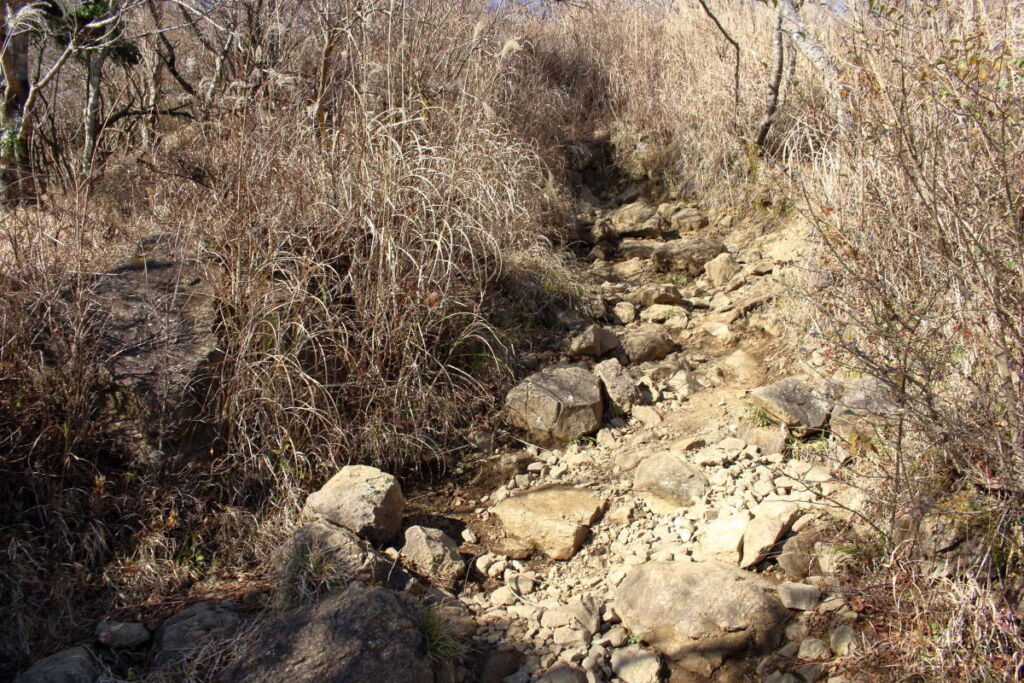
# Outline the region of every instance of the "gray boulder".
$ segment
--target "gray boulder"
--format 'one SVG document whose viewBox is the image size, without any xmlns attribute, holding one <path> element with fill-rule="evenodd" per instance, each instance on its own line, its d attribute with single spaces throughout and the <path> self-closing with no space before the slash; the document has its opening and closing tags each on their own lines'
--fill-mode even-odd
<svg viewBox="0 0 1024 683">
<path fill-rule="evenodd" d="M 595 358 L 600 358 L 620 347 L 620 340 L 614 333 L 596 325 L 591 326 L 571 340 L 568 349 L 569 356 L 585 356 Z"/>
<path fill-rule="evenodd" d="M 143 644 L 150 640 L 151 635 L 149 631 L 143 624 L 135 622 L 125 622 L 103 621 L 98 624 L 95 630 L 95 634 L 99 643 L 115 649 L 133 648 Z"/>
<path fill-rule="evenodd" d="M 694 466 L 678 455 L 668 452 L 648 457 L 638 466 L 634 478 L 633 489 L 650 493 L 675 505 L 683 507 L 691 505 L 703 496 L 707 487 L 707 481 L 700 469 Z"/>
<path fill-rule="evenodd" d="M 814 431 L 822 429 L 828 420 L 831 404 L 825 397 L 802 381 L 794 377 L 790 377 L 770 385 L 757 388 L 750 392 L 749 399 L 752 405 L 763 410 L 775 419 L 792 429 L 800 431 Z"/>
<path fill-rule="evenodd" d="M 239 624 L 240 618 L 226 603 L 216 604 L 203 602 L 195 604 L 169 618 L 157 629 L 154 639 L 154 667 L 161 668 L 177 664 L 186 659 L 197 649 L 228 636 Z"/>
<path fill-rule="evenodd" d="M 633 379 L 617 359 L 612 358 L 597 364 L 594 368 L 594 373 L 599 379 L 613 407 L 617 407 L 622 413 L 628 413 L 641 399 L 640 392 Z"/>
<path fill-rule="evenodd" d="M 456 543 L 441 530 L 419 526 L 413 526 L 406 529 L 404 545 L 401 550 L 402 557 L 406 564 L 444 588 L 453 589 L 466 570 Z"/>
<path fill-rule="evenodd" d="M 571 366 L 551 369 L 532 375 L 510 391 L 506 399 L 506 420 L 511 426 L 524 430 L 533 439 L 542 445 L 558 445 L 567 443 L 581 436 L 592 434 L 600 428 L 603 415 L 603 403 L 599 381 L 593 374 L 581 367 Z"/>
<path fill-rule="evenodd" d="M 631 363 L 641 363 L 660 360 L 676 350 L 676 345 L 665 330 L 663 326 L 651 323 L 647 323 L 624 331 L 622 342 L 624 349 Z"/>
<path fill-rule="evenodd" d="M 654 252 L 652 259 L 653 263 L 658 270 L 664 272 L 682 272 L 695 277 L 704 272 L 705 264 L 720 254 L 726 251 L 726 247 L 721 241 L 708 237 L 701 236 L 675 240 L 668 242 Z"/>
<path fill-rule="evenodd" d="M 58 652 L 53 655 L 36 661 L 30 668 L 14 679 L 16 683 L 93 683 L 99 678 L 100 670 L 92 653 L 86 647 L 75 647 Z"/>
<path fill-rule="evenodd" d="M 404 498 L 397 478 L 374 467 L 359 465 L 352 465 L 344 467 L 319 490 L 311 494 L 307 499 L 304 510 L 307 515 L 321 518 L 333 524 L 343 527 L 376 544 L 389 543 L 400 531 L 404 506 Z"/>
<path fill-rule="evenodd" d="M 720 563 L 649 562 L 632 568 L 615 591 L 614 609 L 630 632 L 673 660 L 685 660 L 694 657 L 720 659 L 735 653 L 749 651 L 764 652 L 778 645 L 789 613 L 776 597 L 773 585 L 759 575 Z"/>
<path fill-rule="evenodd" d="M 283 681 L 298 683 L 383 683 L 387 681 L 401 681 L 411 683 L 433 683 L 435 677 L 427 653 L 428 646 L 421 628 L 423 618 L 412 598 L 381 588 L 365 588 L 354 584 L 343 592 L 334 593 L 315 605 L 291 611 L 272 621 L 252 637 L 253 645 L 225 677 L 228 681 L 252 683 L 276 683 Z"/>
</svg>

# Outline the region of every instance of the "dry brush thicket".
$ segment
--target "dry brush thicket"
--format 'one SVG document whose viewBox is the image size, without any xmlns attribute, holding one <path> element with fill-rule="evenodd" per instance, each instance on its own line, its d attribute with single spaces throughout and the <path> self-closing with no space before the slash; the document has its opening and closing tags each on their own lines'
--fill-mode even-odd
<svg viewBox="0 0 1024 683">
<path fill-rule="evenodd" d="M 805 31 L 774 32 L 788 21 L 774 2 L 596 3 L 542 17 L 465 0 L 390 2 L 232 0 L 185 12 L 186 2 L 125 2 L 116 34 L 87 27 L 115 5 L 85 2 L 97 12 L 60 31 L 44 19 L 27 37 L 41 75 L 67 51 L 67 31 L 83 31 L 82 46 L 39 91 L 24 140 L 5 139 L 3 154 L 19 200 L 5 209 L 0 246 L 0 433 L 4 489 L 1 580 L 5 656 L 12 664 L 49 651 L 69 632 L 115 607 L 161 604 L 202 578 L 216 577 L 223 592 L 261 579 L 261 565 L 304 489 L 346 460 L 402 466 L 440 458 L 492 406 L 511 370 L 509 344 L 574 296 L 573 276 L 550 247 L 564 238 L 570 186 L 601 160 L 613 168 L 601 180 L 683 192 L 708 204 L 801 206 L 820 246 L 807 319 L 835 365 L 882 379 L 902 406 L 898 425 L 859 451 L 883 539 L 857 580 L 882 587 L 862 594 L 891 624 L 855 666 L 889 675 L 983 679 L 1015 675 L 1020 644 L 1013 580 L 1021 562 L 1024 443 L 1024 219 L 1021 206 L 1023 26 L 1017 2 L 881 2 L 799 7 Z M 97 423 L 101 361 L 74 337 L 87 332 L 87 311 L 56 321 L 46 303 L 131 256 L 137 239 L 160 232 L 173 234 L 179 250 L 197 256 L 217 282 L 218 337 L 223 355 L 204 408 L 218 438 L 210 450 L 152 471 L 136 468 Z M 979 543 L 967 566 L 942 578 L 922 576 L 899 529 L 936 512 L 949 516 Z M 38 341 L 59 336 L 71 350 L 63 369 L 46 364 Z M 807 56 L 808 37 L 833 60 L 834 74 Z M 764 128 L 773 92 L 779 100 Z"/>
</svg>

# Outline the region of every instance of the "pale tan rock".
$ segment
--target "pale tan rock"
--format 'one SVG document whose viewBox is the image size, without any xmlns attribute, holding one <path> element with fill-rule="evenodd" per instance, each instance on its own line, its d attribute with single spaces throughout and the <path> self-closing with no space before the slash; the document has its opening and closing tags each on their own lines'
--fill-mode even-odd
<svg viewBox="0 0 1024 683">
<path fill-rule="evenodd" d="M 589 532 L 590 526 L 600 518 L 605 506 L 605 499 L 585 490 L 561 486 L 552 486 L 532 490 L 507 498 L 492 509 L 508 534 L 525 542 L 553 559 L 566 560 L 572 557 L 577 551 Z"/>
</svg>

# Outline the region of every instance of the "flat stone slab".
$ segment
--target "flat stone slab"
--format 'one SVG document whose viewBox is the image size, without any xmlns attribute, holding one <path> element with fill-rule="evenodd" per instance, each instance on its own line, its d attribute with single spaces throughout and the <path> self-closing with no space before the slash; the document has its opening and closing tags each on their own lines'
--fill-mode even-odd
<svg viewBox="0 0 1024 683">
<path fill-rule="evenodd" d="M 562 486 L 552 486 L 532 490 L 507 498 L 492 508 L 492 512 L 498 517 L 507 533 L 556 560 L 568 560 L 576 553 L 589 532 L 590 526 L 598 520 L 604 511 L 605 499 L 585 490 Z"/>
</svg>

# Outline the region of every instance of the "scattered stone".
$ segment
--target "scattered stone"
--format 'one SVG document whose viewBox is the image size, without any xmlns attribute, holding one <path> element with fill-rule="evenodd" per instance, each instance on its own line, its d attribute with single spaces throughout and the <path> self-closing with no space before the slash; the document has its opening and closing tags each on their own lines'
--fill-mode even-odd
<svg viewBox="0 0 1024 683">
<path fill-rule="evenodd" d="M 100 643 L 114 649 L 128 649 L 136 647 L 149 641 L 151 635 L 149 631 L 143 624 L 136 622 L 101 621 L 96 627 L 95 634 Z"/>
<path fill-rule="evenodd" d="M 832 632 L 829 642 L 830 649 L 838 656 L 846 656 L 851 652 L 856 631 L 848 624 L 843 624 L 838 627 Z"/>
<path fill-rule="evenodd" d="M 624 332 L 622 343 L 626 353 L 631 363 L 641 363 L 662 360 L 676 349 L 676 345 L 667 334 L 662 326 L 655 324 L 648 323 L 635 328 L 629 329 Z"/>
<path fill-rule="evenodd" d="M 640 320 L 649 323 L 664 323 L 671 319 L 680 319 L 684 321 L 688 319 L 689 315 L 687 309 L 683 306 L 660 304 L 654 304 L 644 309 L 640 315 Z"/>
<path fill-rule="evenodd" d="M 551 669 L 543 676 L 539 679 L 538 683 L 587 683 L 587 677 L 586 672 L 567 663 L 562 662 Z"/>
<path fill-rule="evenodd" d="M 798 654 L 798 658 L 805 661 L 812 660 L 822 660 L 829 659 L 832 655 L 828 645 L 824 640 L 817 638 L 806 638 L 800 644 Z"/>
<path fill-rule="evenodd" d="M 401 681 L 411 683 L 433 683 L 435 676 L 426 655 L 427 649 L 423 634 L 421 609 L 410 597 L 381 588 L 369 588 L 353 585 L 342 592 L 336 592 L 314 605 L 289 612 L 269 622 L 252 638 L 253 645 L 228 674 L 226 680 L 238 683 L 276 683 L 280 681 Z"/>
<path fill-rule="evenodd" d="M 273 553 L 272 562 L 281 581 L 285 582 L 310 570 L 312 562 L 322 568 L 330 565 L 332 580 L 339 582 L 357 581 L 372 583 L 385 581 L 392 563 L 376 552 L 352 531 L 318 519 L 299 527 L 288 540 Z"/>
<path fill-rule="evenodd" d="M 777 585 L 777 589 L 779 597 L 783 605 L 790 609 L 795 609 L 805 611 L 813 610 L 818 606 L 821 592 L 819 587 L 801 583 L 788 582 Z"/>
<path fill-rule="evenodd" d="M 193 605 L 169 618 L 157 629 L 154 639 L 154 664 L 158 669 L 175 664 L 187 658 L 191 652 L 213 641 L 226 637 L 240 622 L 238 615 L 228 607 L 226 603 L 217 604 L 202 602 Z"/>
<path fill-rule="evenodd" d="M 616 408 L 623 413 L 629 413 L 640 401 L 640 393 L 633 379 L 617 359 L 611 358 L 595 365 L 594 372 L 599 379 L 607 394 L 614 412 Z"/>
<path fill-rule="evenodd" d="M 509 392 L 506 401 L 506 419 L 510 425 L 524 430 L 541 445 L 561 445 L 582 436 L 592 434 L 600 428 L 603 414 L 603 406 L 600 383 L 594 375 L 582 367 L 570 366 L 551 369 L 532 375 Z"/>
<path fill-rule="evenodd" d="M 889 419 L 897 410 L 896 404 L 887 388 L 874 378 L 864 378 L 853 381 L 847 385 L 842 396 L 835 405 L 830 423 L 832 432 L 848 443 L 868 443 L 876 438 L 878 430 L 884 427 Z"/>
<path fill-rule="evenodd" d="M 705 269 L 710 280 L 714 286 L 719 287 L 723 286 L 731 280 L 736 274 L 740 272 L 740 267 L 736 262 L 732 255 L 728 253 L 722 253 L 717 256 L 705 264 Z"/>
<path fill-rule="evenodd" d="M 782 520 L 769 518 L 756 518 L 747 525 L 744 531 L 742 544 L 743 554 L 740 565 L 743 569 L 750 567 L 764 560 L 770 551 L 789 528 Z"/>
<path fill-rule="evenodd" d="M 477 536 L 471 529 L 467 527 L 461 531 L 460 536 L 464 543 L 471 544 L 477 544 L 479 540 Z"/>
<path fill-rule="evenodd" d="M 37 661 L 28 669 L 15 679 L 15 683 L 94 683 L 100 677 L 100 669 L 92 653 L 86 648 L 81 646 L 63 650 Z"/>
<path fill-rule="evenodd" d="M 771 416 L 791 428 L 807 431 L 820 430 L 826 423 L 830 409 L 830 404 L 801 380 L 791 377 L 772 384 L 752 390 L 749 397 L 753 405 L 764 410 Z"/>
<path fill-rule="evenodd" d="M 596 325 L 592 325 L 571 340 L 568 349 L 569 356 L 585 356 L 595 358 L 600 358 L 619 348 L 621 344 L 619 338 L 612 332 Z"/>
<path fill-rule="evenodd" d="M 611 655 L 611 668 L 615 675 L 625 683 L 657 683 L 660 679 L 661 662 L 657 655 L 637 645 L 633 645 L 628 647 L 616 649 Z"/>
<path fill-rule="evenodd" d="M 491 510 L 498 517 L 507 533 L 556 560 L 567 560 L 574 555 L 588 534 L 590 526 L 599 519 L 604 508 L 605 500 L 587 491 L 563 486 L 549 486 L 508 497 Z"/>
<path fill-rule="evenodd" d="M 663 420 L 661 414 L 654 408 L 650 406 L 636 406 L 632 412 L 634 418 L 646 426 L 651 427 L 662 425 Z"/>
<path fill-rule="evenodd" d="M 637 312 L 634 304 L 627 301 L 616 303 L 612 310 L 612 314 L 614 321 L 624 325 L 632 323 L 636 320 Z"/>
<path fill-rule="evenodd" d="M 359 465 L 350 465 L 344 467 L 319 490 L 310 495 L 306 501 L 304 512 L 345 528 L 374 543 L 382 545 L 391 541 L 400 531 L 405 502 L 397 478 L 374 467 Z"/>
<path fill-rule="evenodd" d="M 822 538 L 820 533 L 812 529 L 804 529 L 786 540 L 777 559 L 779 566 L 790 576 L 797 579 L 803 579 L 810 575 L 822 574 L 822 569 L 818 562 L 815 547 Z"/>
<path fill-rule="evenodd" d="M 707 487 L 707 481 L 702 472 L 679 455 L 670 452 L 650 456 L 639 465 L 635 474 L 633 486 L 634 490 L 650 493 L 682 508 L 691 505 L 703 496 Z"/>
<path fill-rule="evenodd" d="M 656 268 L 661 272 L 670 271 L 684 272 L 692 276 L 698 276 L 703 272 L 706 263 L 720 254 L 726 251 L 725 245 L 718 240 L 708 237 L 701 236 L 675 240 L 665 244 L 654 252 L 652 260 Z"/>
<path fill-rule="evenodd" d="M 633 303 L 643 308 L 647 308 L 656 305 L 686 306 L 686 300 L 678 288 L 672 285 L 666 284 L 652 284 L 644 287 L 633 293 L 630 297 Z"/>
<path fill-rule="evenodd" d="M 770 582 L 756 574 L 719 563 L 650 562 L 633 568 L 615 591 L 614 606 L 624 625 L 632 633 L 674 660 L 693 654 L 722 657 L 745 650 L 763 651 L 773 648 L 780 642 L 789 613 L 778 600 Z"/>
<path fill-rule="evenodd" d="M 401 550 L 401 554 L 405 562 L 414 569 L 440 586 L 449 589 L 454 588 L 465 572 L 465 566 L 459 553 L 457 544 L 441 530 L 419 526 L 410 526 L 405 533 L 405 542 Z"/>
<path fill-rule="evenodd" d="M 743 540 L 745 530 L 749 523 L 749 518 L 745 514 L 718 518 L 708 523 L 704 530 L 703 538 L 699 550 L 699 556 L 705 558 L 712 558 L 722 562 L 734 564 L 740 562 L 740 550 Z"/>
</svg>

